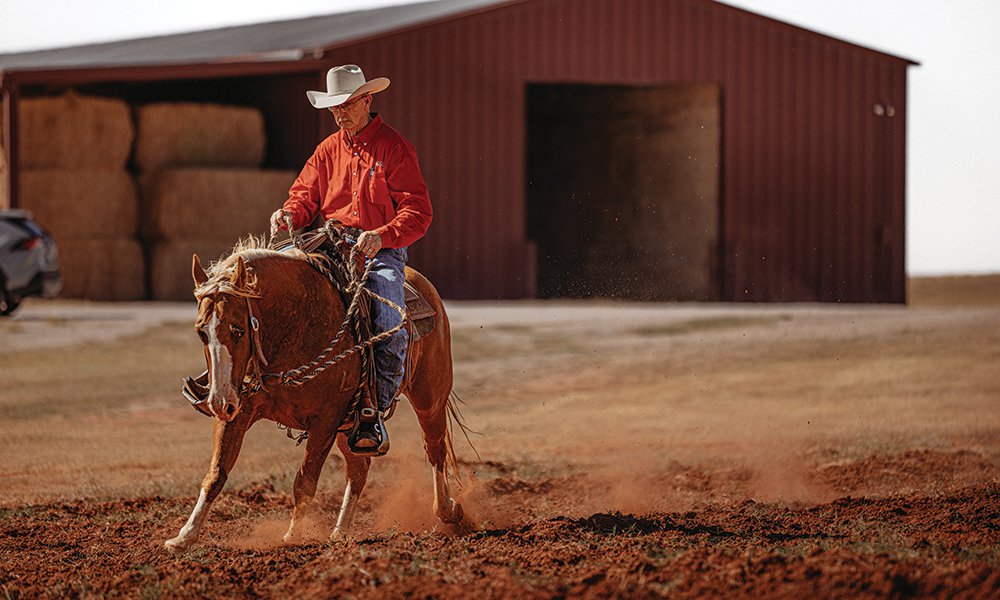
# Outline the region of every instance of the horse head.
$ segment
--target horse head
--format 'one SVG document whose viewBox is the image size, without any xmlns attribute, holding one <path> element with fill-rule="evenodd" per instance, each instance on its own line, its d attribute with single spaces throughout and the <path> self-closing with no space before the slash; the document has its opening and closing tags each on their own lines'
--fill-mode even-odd
<svg viewBox="0 0 1000 600">
<path fill-rule="evenodd" d="M 193 255 L 192 274 L 195 284 L 195 295 L 198 302 L 198 315 L 194 329 L 204 345 L 204 350 L 209 372 L 210 389 L 208 401 L 210 411 L 222 421 L 229 422 L 238 414 L 241 408 L 240 390 L 245 378 L 249 373 L 255 350 L 252 329 L 257 326 L 256 319 L 252 314 L 250 298 L 256 298 L 254 278 L 248 273 L 243 257 L 237 256 L 229 274 L 229 269 L 214 274 L 211 280 L 201 264 L 198 255 Z"/>
</svg>

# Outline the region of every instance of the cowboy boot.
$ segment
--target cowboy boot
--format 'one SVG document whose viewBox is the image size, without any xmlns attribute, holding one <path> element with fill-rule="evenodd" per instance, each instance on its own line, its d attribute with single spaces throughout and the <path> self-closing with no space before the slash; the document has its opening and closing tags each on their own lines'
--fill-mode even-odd
<svg viewBox="0 0 1000 600">
<path fill-rule="evenodd" d="M 348 436 L 348 445 L 353 453 L 365 456 L 384 456 L 389 450 L 390 444 L 387 430 L 384 423 L 383 416 L 374 403 L 368 386 L 365 386 L 359 405 L 353 426 Z"/>
</svg>

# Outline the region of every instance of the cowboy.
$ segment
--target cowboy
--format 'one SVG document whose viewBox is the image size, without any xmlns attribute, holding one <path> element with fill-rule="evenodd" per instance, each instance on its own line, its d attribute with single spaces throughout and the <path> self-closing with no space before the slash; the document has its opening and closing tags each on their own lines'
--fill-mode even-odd
<svg viewBox="0 0 1000 600">
<path fill-rule="evenodd" d="M 339 129 L 319 144 L 290 189 L 288 201 L 271 216 L 272 227 L 285 228 L 286 215 L 290 216 L 293 229 L 305 227 L 319 214 L 324 220 L 336 219 L 345 226 L 345 235 L 372 264 L 366 288 L 401 307 L 405 305 L 403 287 L 407 248 L 424 235 L 432 219 L 432 210 L 427 187 L 420 170 L 414 148 L 403 136 L 384 122 L 379 114 L 370 112 L 373 95 L 386 89 L 390 82 L 384 76 L 367 81 L 361 69 L 355 65 L 342 65 L 327 71 L 327 91 L 309 91 L 305 94 L 314 108 L 330 110 Z M 353 451 L 365 454 L 381 454 L 388 449 L 388 436 L 381 417 L 391 406 L 402 382 L 408 336 L 404 327 L 374 346 L 376 374 L 377 419 L 361 423 L 351 436 Z M 382 302 L 372 301 L 372 312 L 375 334 L 400 326 L 400 314 Z"/>
</svg>

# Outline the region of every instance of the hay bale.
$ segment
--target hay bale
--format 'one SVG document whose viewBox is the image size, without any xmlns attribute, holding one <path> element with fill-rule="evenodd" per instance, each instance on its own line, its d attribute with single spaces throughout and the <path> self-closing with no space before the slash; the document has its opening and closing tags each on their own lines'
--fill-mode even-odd
<svg viewBox="0 0 1000 600">
<path fill-rule="evenodd" d="M 142 179 L 143 217 L 142 232 L 145 239 L 227 239 L 233 241 L 250 233 L 263 234 L 269 230 L 269 217 L 288 198 L 288 191 L 298 174 L 293 171 L 271 171 L 248 169 L 198 169 L 188 168 L 164 171 L 155 177 Z"/>
<path fill-rule="evenodd" d="M 129 238 L 91 240 L 72 239 L 58 243 L 60 269 L 63 280 L 62 296 L 98 300 L 139 300 L 145 298 L 145 273 L 143 251 L 137 240 Z"/>
<path fill-rule="evenodd" d="M 26 98 L 18 103 L 18 163 L 20 169 L 45 168 L 97 169 L 120 170 L 126 166 L 132 147 L 134 132 L 129 106 L 122 100 L 107 98 L 81 96 L 74 93 L 68 93 L 60 97 Z"/>
<path fill-rule="evenodd" d="M 151 173 L 173 166 L 229 166 L 258 167 L 263 160 L 266 142 L 263 114 L 256 108 L 189 103 L 157 103 L 136 108 L 137 137 L 134 162 L 143 172 Z"/>
<path fill-rule="evenodd" d="M 150 255 L 150 275 L 151 297 L 155 300 L 192 300 L 194 286 L 191 273 L 192 254 L 198 253 L 204 267 L 228 254 L 236 240 L 232 239 L 179 239 L 154 243 Z"/>
<path fill-rule="evenodd" d="M 19 201 L 20 207 L 31 211 L 39 222 L 51 232 L 58 242 L 71 239 L 102 239 L 135 237 L 138 226 L 138 203 L 137 192 L 132 178 L 124 171 L 78 170 L 33 169 L 21 171 Z"/>
</svg>

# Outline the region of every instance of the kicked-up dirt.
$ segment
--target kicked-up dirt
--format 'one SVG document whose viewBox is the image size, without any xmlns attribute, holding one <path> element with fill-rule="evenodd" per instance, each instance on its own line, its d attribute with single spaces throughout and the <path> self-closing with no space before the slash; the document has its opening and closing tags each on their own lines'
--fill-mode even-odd
<svg viewBox="0 0 1000 600">
<path fill-rule="evenodd" d="M 934 298 L 905 307 L 660 305 L 592 302 L 451 303 L 457 383 L 478 455 L 460 438 L 458 447 L 463 485 L 456 491 L 470 518 L 459 531 L 433 520 L 431 484 L 412 411 L 404 405 L 390 424 L 394 451 L 374 464 L 350 540 L 328 542 L 340 502 L 343 462 L 334 453 L 328 462 L 302 545 L 281 545 L 291 509 L 290 485 L 303 451 L 267 422 L 256 425 L 196 547 L 176 556 L 162 549 L 190 514 L 211 450 L 211 420 L 192 411 L 177 394 L 179 377 L 202 369 L 200 345 L 192 332 L 193 306 L 29 302 L 15 319 L 0 322 L 0 588 L 0 598 L 71 597 L 748 597 L 998 597 L 1000 591 L 1000 299 L 960 302 L 945 284 L 911 286 L 934 292 Z"/>
</svg>

